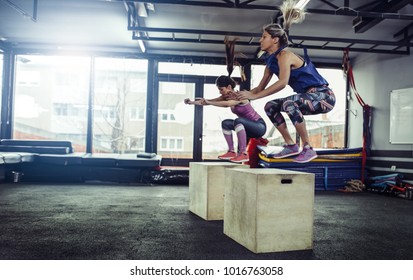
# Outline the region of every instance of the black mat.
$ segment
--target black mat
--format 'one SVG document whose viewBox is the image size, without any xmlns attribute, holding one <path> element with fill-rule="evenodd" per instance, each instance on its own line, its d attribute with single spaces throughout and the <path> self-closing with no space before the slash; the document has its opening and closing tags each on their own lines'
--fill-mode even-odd
<svg viewBox="0 0 413 280">
<path fill-rule="evenodd" d="M 312 260 L 379 259 L 413 259 L 413 224 L 412 213 L 413 201 L 371 193 L 316 192 L 315 201 L 314 250 L 277 253 L 254 254 L 223 234 L 223 221 L 206 221 L 188 211 L 188 186 L 154 186 L 87 184 L 77 185 L 64 185 L 24 184 L 0 184 L 0 259 L 27 260 L 39 259 L 46 260 L 61 259 L 99 260 L 188 259 L 194 260 L 211 259 L 215 260 L 246 259 Z"/>
</svg>

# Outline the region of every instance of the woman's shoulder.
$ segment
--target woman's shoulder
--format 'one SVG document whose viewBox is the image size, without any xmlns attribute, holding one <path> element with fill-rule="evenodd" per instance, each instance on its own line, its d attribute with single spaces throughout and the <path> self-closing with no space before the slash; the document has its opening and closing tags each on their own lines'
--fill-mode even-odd
<svg viewBox="0 0 413 280">
<path fill-rule="evenodd" d="M 285 48 L 283 49 L 279 52 L 278 57 L 281 57 L 294 56 L 297 54 L 289 48 Z"/>
</svg>

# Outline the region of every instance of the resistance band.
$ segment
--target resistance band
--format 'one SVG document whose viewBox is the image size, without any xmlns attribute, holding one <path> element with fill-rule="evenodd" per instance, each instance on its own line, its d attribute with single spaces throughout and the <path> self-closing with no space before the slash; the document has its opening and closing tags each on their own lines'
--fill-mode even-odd
<svg viewBox="0 0 413 280">
<path fill-rule="evenodd" d="M 359 103 L 363 109 L 363 138 L 362 161 L 362 176 L 361 180 L 364 184 L 364 175 L 367 156 L 370 156 L 371 146 L 371 127 L 372 111 L 372 107 L 366 104 L 358 92 L 355 84 L 354 77 L 349 57 L 349 50 L 345 48 L 343 56 L 343 70 L 348 82 L 350 86 L 350 92 L 355 95 Z"/>
</svg>

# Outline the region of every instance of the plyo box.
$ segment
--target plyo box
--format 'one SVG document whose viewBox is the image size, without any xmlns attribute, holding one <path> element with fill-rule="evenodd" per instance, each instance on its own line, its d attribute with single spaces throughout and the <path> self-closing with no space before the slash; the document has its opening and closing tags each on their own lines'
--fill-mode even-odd
<svg viewBox="0 0 413 280">
<path fill-rule="evenodd" d="M 315 174 L 268 168 L 246 169 L 233 168 L 227 170 L 228 184 L 225 189 L 224 216 L 224 234 L 228 236 L 254 253 L 278 252 L 300 250 L 313 249 L 313 227 L 314 217 L 313 212 L 314 204 Z"/>
<path fill-rule="evenodd" d="M 246 169 L 250 166 L 227 162 L 190 162 L 189 181 L 189 211 L 197 215 L 206 220 L 222 220 L 224 216 L 224 198 L 225 186 L 227 183 L 225 170 L 229 168 L 233 168 L 237 167 L 241 169 Z"/>
</svg>

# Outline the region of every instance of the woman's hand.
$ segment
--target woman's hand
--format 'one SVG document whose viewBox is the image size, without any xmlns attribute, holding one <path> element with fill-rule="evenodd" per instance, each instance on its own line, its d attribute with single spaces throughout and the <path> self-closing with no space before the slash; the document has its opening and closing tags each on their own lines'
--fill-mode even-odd
<svg viewBox="0 0 413 280">
<path fill-rule="evenodd" d="M 209 100 L 202 98 L 200 101 L 202 105 L 211 105 L 211 102 Z"/>
<path fill-rule="evenodd" d="M 202 98 L 195 98 L 195 100 L 194 104 L 197 105 L 207 105 L 208 103 L 207 104 L 206 99 Z"/>
<path fill-rule="evenodd" d="M 252 92 L 248 91 L 239 91 L 237 94 L 237 100 L 244 100 L 248 99 L 249 100 L 253 100 L 254 98 L 254 94 Z"/>
<path fill-rule="evenodd" d="M 203 98 L 195 98 L 194 102 L 193 100 L 192 102 L 189 98 L 185 98 L 187 99 L 184 99 L 184 103 L 186 104 L 193 105 L 207 105 L 206 100 Z"/>
<path fill-rule="evenodd" d="M 238 100 L 237 96 L 238 94 L 238 92 L 236 91 L 231 91 L 226 95 L 225 100 Z"/>
</svg>

